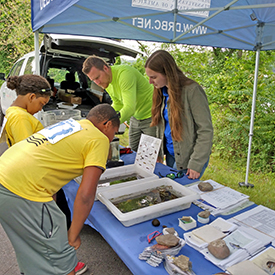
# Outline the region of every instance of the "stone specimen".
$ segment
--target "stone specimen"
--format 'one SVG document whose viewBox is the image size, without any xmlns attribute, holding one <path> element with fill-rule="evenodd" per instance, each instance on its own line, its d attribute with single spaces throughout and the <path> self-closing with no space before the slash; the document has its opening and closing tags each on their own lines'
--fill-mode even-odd
<svg viewBox="0 0 275 275">
<path fill-rule="evenodd" d="M 165 250 L 171 248 L 168 246 L 157 244 L 154 245 L 150 248 L 154 251 L 163 250 Z"/>
<path fill-rule="evenodd" d="M 175 230 L 172 226 L 171 228 L 166 228 L 166 232 L 170 234 L 174 235 L 176 231 Z"/>
<path fill-rule="evenodd" d="M 188 271 L 192 268 L 192 264 L 189 260 L 189 258 L 183 255 L 181 255 L 177 257 L 173 260 L 173 264 L 174 264 L 178 267 L 183 271 Z"/>
<path fill-rule="evenodd" d="M 202 218 L 208 218 L 210 215 L 210 211 L 206 210 L 204 211 L 200 211 L 202 212 L 198 213 L 198 217 L 199 216 Z"/>
<path fill-rule="evenodd" d="M 159 226 L 160 224 L 160 223 L 158 219 L 154 219 L 152 222 L 152 225 L 155 226 Z"/>
<path fill-rule="evenodd" d="M 204 182 L 200 182 L 198 185 L 198 187 L 201 191 L 205 192 L 214 190 L 213 189 L 213 186 L 208 182 L 202 181 Z"/>
<path fill-rule="evenodd" d="M 182 216 L 181 220 L 187 223 L 192 222 L 192 220 L 190 216 Z"/>
<path fill-rule="evenodd" d="M 209 252 L 215 257 L 218 259 L 223 259 L 227 258 L 230 254 L 230 251 L 226 244 L 224 240 L 220 239 L 213 241 L 209 243 L 208 248 Z"/>
<path fill-rule="evenodd" d="M 179 240 L 180 239 L 175 236 L 170 234 L 165 234 L 167 235 L 162 235 L 158 236 L 155 238 L 158 244 L 167 246 L 172 247 L 176 246 L 178 244 Z"/>
</svg>

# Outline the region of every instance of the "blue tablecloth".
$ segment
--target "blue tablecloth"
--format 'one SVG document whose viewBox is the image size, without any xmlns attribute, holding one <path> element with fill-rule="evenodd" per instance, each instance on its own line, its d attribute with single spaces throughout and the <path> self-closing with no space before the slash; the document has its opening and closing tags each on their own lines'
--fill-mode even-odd
<svg viewBox="0 0 275 275">
<path fill-rule="evenodd" d="M 155 239 L 149 245 L 146 236 L 156 230 L 161 231 L 164 224 L 168 227 L 174 227 L 182 238 L 185 231 L 178 226 L 178 218 L 185 216 L 191 216 L 195 218 L 202 209 L 192 204 L 190 208 L 185 210 L 180 211 L 164 216 L 158 218 L 160 225 L 159 227 L 154 227 L 150 221 L 147 221 L 128 227 L 123 226 L 121 222 L 117 220 L 115 216 L 100 202 L 96 200 L 88 217 L 88 223 L 97 229 L 97 230 L 110 245 L 131 271 L 134 274 L 141 275 L 150 275 L 155 274 L 162 275 L 168 275 L 162 263 L 159 267 L 152 267 L 144 261 L 139 260 L 138 256 L 146 247 L 156 243 Z M 210 275 L 222 271 L 220 269 L 210 262 L 206 260 L 202 254 L 187 245 L 185 245 L 179 253 L 189 257 L 193 267 L 193 271 L 198 275 Z M 78 185 L 75 181 L 71 181 L 67 185 L 63 187 L 67 198 L 69 206 L 72 212 L 75 197 L 78 189 Z M 169 167 L 159 163 L 157 163 L 154 173 L 158 175 L 159 172 L 164 175 L 171 172 Z M 122 156 L 125 164 L 133 163 L 135 158 L 135 153 Z M 186 176 L 175 180 L 184 185 L 194 182 L 196 180 L 189 180 Z M 242 211 L 223 218 L 227 219 L 240 213 Z M 216 218 L 210 215 L 210 223 Z M 257 205 L 253 205 L 245 209 L 245 211 L 254 207 Z M 199 227 L 205 225 L 203 224 L 197 223 Z"/>
<path fill-rule="evenodd" d="M 160 163 L 156 163 L 156 167 L 155 168 L 154 173 L 160 177 L 161 176 L 165 176 L 170 173 L 176 173 L 172 171 L 176 171 L 176 170 L 169 167 Z M 132 164 L 135 162 L 136 153 L 135 152 L 131 154 L 125 154 L 121 156 L 121 158 L 124 162 L 125 165 Z M 191 184 L 190 183 L 198 181 L 199 180 L 190 180 L 185 174 L 185 176 L 181 178 L 177 178 L 174 180 L 183 185 Z"/>
</svg>

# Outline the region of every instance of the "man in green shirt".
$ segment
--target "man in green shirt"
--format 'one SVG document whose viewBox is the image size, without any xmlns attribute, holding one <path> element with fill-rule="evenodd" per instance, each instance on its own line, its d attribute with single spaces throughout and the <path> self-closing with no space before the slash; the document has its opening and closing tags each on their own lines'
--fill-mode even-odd
<svg viewBox="0 0 275 275">
<path fill-rule="evenodd" d="M 112 106 L 115 110 L 120 112 L 121 117 L 120 122 L 130 121 L 129 138 L 129 144 L 132 150 L 137 151 L 140 138 L 142 133 L 152 136 L 156 136 L 156 131 L 155 127 L 150 127 L 151 121 L 152 96 L 153 94 L 153 85 L 149 84 L 148 80 L 136 69 L 128 65 L 121 65 L 109 66 L 102 58 L 95 56 L 89 56 L 84 62 L 82 71 L 94 82 L 108 92 L 113 102 Z"/>
</svg>

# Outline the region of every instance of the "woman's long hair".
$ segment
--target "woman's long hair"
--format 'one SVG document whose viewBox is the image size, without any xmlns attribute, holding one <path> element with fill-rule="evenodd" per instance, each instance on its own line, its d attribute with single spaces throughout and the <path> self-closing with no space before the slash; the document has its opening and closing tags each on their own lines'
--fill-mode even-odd
<svg viewBox="0 0 275 275">
<path fill-rule="evenodd" d="M 147 60 L 144 67 L 156 72 L 166 76 L 170 106 L 169 122 L 171 130 L 171 134 L 174 141 L 182 141 L 183 124 L 181 119 L 183 110 L 182 101 L 182 88 L 195 82 L 191 78 L 186 77 L 177 65 L 173 57 L 166 51 L 162 50 L 158 50 L 151 55 Z M 152 121 L 151 126 L 157 126 L 161 120 L 161 108 L 163 97 L 161 89 L 156 88 L 154 87 L 153 99 L 152 110 Z"/>
</svg>

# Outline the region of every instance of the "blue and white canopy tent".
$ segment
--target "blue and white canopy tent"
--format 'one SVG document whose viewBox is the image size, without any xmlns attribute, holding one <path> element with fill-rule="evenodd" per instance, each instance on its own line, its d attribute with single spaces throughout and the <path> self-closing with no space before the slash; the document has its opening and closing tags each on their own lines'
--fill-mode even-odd
<svg viewBox="0 0 275 275">
<path fill-rule="evenodd" d="M 246 174 L 246 179 L 242 185 L 249 186 L 248 179 L 255 110 L 260 51 L 275 49 L 275 0 L 235 0 L 231 1 L 223 0 L 107 0 L 97 1 L 93 0 L 31 0 L 32 18 L 32 27 L 35 34 L 36 64 L 38 69 L 38 33 L 69 34 L 110 38 L 127 39 L 168 43 L 174 43 L 249 50 L 256 52 L 254 82 L 248 150 Z"/>
</svg>

